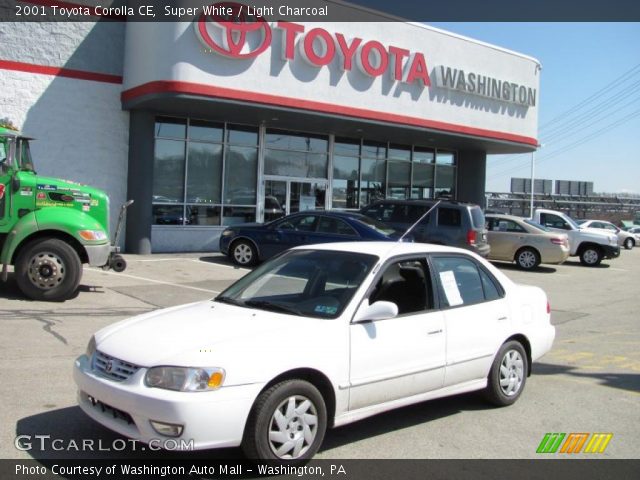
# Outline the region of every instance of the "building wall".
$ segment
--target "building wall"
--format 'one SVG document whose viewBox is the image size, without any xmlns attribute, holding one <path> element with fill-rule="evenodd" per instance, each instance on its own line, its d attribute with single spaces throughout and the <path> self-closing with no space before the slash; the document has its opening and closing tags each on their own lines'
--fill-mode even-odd
<svg viewBox="0 0 640 480">
<path fill-rule="evenodd" d="M 37 139 L 31 144 L 37 174 L 63 178 L 106 190 L 111 199 L 111 226 L 113 230 L 118 215 L 117 206 L 125 201 L 127 176 L 128 134 L 128 113 L 122 110 L 120 101 L 124 43 L 124 25 L 117 22 L 0 23 L 0 118 L 8 117 L 27 135 Z M 57 71 L 50 67 L 63 69 Z"/>
</svg>

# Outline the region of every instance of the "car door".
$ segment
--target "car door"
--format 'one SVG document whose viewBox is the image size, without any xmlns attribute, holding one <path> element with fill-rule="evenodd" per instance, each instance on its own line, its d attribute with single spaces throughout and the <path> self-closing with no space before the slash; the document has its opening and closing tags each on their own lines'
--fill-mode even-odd
<svg viewBox="0 0 640 480">
<path fill-rule="evenodd" d="M 516 251 L 529 243 L 530 238 L 528 232 L 522 227 L 512 220 L 497 217 L 493 219 L 491 232 L 490 230 L 491 254 L 492 258 L 498 258 L 510 261 L 514 259 Z"/>
<path fill-rule="evenodd" d="M 283 218 L 266 231 L 262 236 L 259 247 L 263 253 L 263 258 L 268 258 L 288 249 L 296 246 L 310 243 L 310 237 L 315 234 L 316 226 L 318 222 L 318 214 L 300 214 Z"/>
<path fill-rule="evenodd" d="M 446 365 L 444 381 L 444 387 L 486 378 L 495 354 L 510 330 L 510 315 L 508 305 L 504 297 L 504 291 L 497 280 L 469 256 L 460 254 L 435 254 L 430 258 L 435 273 L 440 304 L 443 309 L 446 335 Z"/>
<path fill-rule="evenodd" d="M 442 312 L 435 308 L 432 280 L 425 258 L 416 257 L 388 262 L 381 270 L 363 302 L 390 301 L 399 306 L 399 315 L 394 318 L 350 325 L 350 410 L 383 403 L 441 388 L 444 379 L 445 343 L 444 318 Z"/>
</svg>

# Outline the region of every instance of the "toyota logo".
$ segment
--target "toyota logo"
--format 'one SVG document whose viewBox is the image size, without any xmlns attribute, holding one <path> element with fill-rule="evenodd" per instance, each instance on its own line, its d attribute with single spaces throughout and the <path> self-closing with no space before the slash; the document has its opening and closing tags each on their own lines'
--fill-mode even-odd
<svg viewBox="0 0 640 480">
<path fill-rule="evenodd" d="M 108 374 L 109 373 L 112 371 L 113 367 L 113 361 L 111 360 L 109 360 L 106 365 L 105 370 Z"/>
<path fill-rule="evenodd" d="M 197 36 L 206 47 L 218 53 L 231 58 L 254 58 L 263 52 L 270 46 L 272 34 L 269 25 L 263 17 L 257 16 L 247 17 L 246 7 L 240 4 L 228 2 L 222 2 L 211 6 L 214 12 L 224 9 L 232 15 L 226 16 L 215 14 L 210 16 L 203 12 L 195 25 Z"/>
</svg>

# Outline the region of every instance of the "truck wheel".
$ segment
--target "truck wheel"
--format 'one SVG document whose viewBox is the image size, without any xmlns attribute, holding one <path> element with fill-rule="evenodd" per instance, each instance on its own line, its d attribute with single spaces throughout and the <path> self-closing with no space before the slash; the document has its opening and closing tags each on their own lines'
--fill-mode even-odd
<svg viewBox="0 0 640 480">
<path fill-rule="evenodd" d="M 601 251 L 599 247 L 593 246 L 586 246 L 581 250 L 580 255 L 580 261 L 583 265 L 588 266 L 596 266 L 600 264 L 602 260 L 603 256 Z"/>
<path fill-rule="evenodd" d="M 49 238 L 32 242 L 23 248 L 16 259 L 15 266 L 16 281 L 21 291 L 31 299 L 47 301 L 63 301 L 71 297 L 78 287 L 82 274 L 82 265 L 76 250 L 61 239 Z"/>
</svg>

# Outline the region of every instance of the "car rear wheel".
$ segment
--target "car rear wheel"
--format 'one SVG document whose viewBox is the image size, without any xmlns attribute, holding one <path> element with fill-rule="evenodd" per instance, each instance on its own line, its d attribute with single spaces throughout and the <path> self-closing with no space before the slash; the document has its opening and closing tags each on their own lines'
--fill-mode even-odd
<svg viewBox="0 0 640 480">
<path fill-rule="evenodd" d="M 242 447 L 247 458 L 283 461 L 302 461 L 312 458 L 319 448 L 323 440 L 327 423 L 327 413 L 325 403 L 322 396 L 315 386 L 308 382 L 295 379 L 279 383 L 260 394 L 253 408 L 246 426 Z"/>
<path fill-rule="evenodd" d="M 258 259 L 257 250 L 253 244 L 246 240 L 238 240 L 231 245 L 230 250 L 231 258 L 233 262 L 240 266 L 247 267 L 255 265 Z"/>
<path fill-rule="evenodd" d="M 583 265 L 588 266 L 596 266 L 600 264 L 602 260 L 602 253 L 599 247 L 592 246 L 588 246 L 583 248 L 580 254 L 580 261 Z"/>
<path fill-rule="evenodd" d="M 632 249 L 635 245 L 635 243 L 634 239 L 629 237 L 624 242 L 624 248 L 628 250 Z"/>
<path fill-rule="evenodd" d="M 539 253 L 533 248 L 526 247 L 519 250 L 516 254 L 515 261 L 519 268 L 526 270 L 530 270 L 535 269 L 539 265 L 541 261 Z"/>
<path fill-rule="evenodd" d="M 528 369 L 528 362 L 526 353 L 521 343 L 514 341 L 509 341 L 502 345 L 495 358 L 490 371 L 488 379 L 488 384 L 485 393 L 488 400 L 495 405 L 500 406 L 507 406 L 515 403 L 523 391 L 526 381 Z"/>
</svg>

